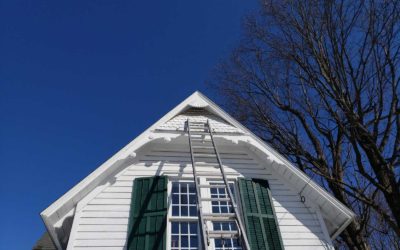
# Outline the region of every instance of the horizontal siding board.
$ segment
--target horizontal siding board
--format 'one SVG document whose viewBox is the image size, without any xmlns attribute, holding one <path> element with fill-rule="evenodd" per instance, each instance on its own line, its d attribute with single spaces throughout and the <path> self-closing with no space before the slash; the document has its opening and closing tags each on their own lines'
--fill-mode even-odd
<svg viewBox="0 0 400 250">
<path fill-rule="evenodd" d="M 80 232 L 78 236 L 76 238 L 77 240 L 81 240 L 102 239 L 126 239 L 126 232 L 122 231 L 112 232 L 100 232 L 94 231 L 96 232 Z"/>
<path fill-rule="evenodd" d="M 124 205 L 118 204 L 120 205 L 110 204 L 106 205 L 102 204 L 104 205 L 88 205 L 83 208 L 82 211 L 117 211 L 115 212 L 124 211 L 129 211 L 130 207 L 129 205 Z"/>
<path fill-rule="evenodd" d="M 322 234 L 322 231 L 319 225 L 317 227 L 316 225 L 307 227 L 295 225 L 281 225 L 280 223 L 280 228 L 282 233 L 307 233 L 311 235 L 318 235 Z"/>
<path fill-rule="evenodd" d="M 317 220 L 306 220 L 302 221 L 296 220 L 291 220 L 279 219 L 278 221 L 279 225 L 283 225 L 298 226 L 319 226 L 319 221 Z"/>
<path fill-rule="evenodd" d="M 128 218 L 80 218 L 80 224 L 85 225 L 127 225 L 128 223 Z"/>
<path fill-rule="evenodd" d="M 127 183 L 126 186 L 114 186 L 108 187 L 102 192 L 105 193 L 130 193 L 132 188 L 132 185 L 130 185 L 126 182 L 124 183 Z"/>
<path fill-rule="evenodd" d="M 300 238 L 296 239 L 287 239 L 284 241 L 284 245 L 287 246 L 321 246 L 324 244 L 321 240 L 317 239 L 307 239 Z"/>
<path fill-rule="evenodd" d="M 90 239 L 86 240 L 78 239 L 74 241 L 74 246 L 80 246 L 84 247 L 85 246 L 100 247 L 104 247 L 108 246 L 113 247 L 124 247 L 126 243 L 126 240 L 124 239 L 93 239 L 95 240 Z"/>
<path fill-rule="evenodd" d="M 105 233 L 120 232 L 125 234 L 126 236 L 127 229 L 127 225 L 124 224 L 120 225 L 81 225 L 83 224 L 79 225 L 77 237 L 79 238 L 83 238 L 80 236 L 81 232 L 101 233 Z"/>
<path fill-rule="evenodd" d="M 90 204 L 98 204 L 96 205 L 107 204 L 115 205 L 122 204 L 129 204 L 131 203 L 131 199 L 120 199 L 102 198 L 95 198 L 88 203 Z"/>
<path fill-rule="evenodd" d="M 309 214 L 310 212 L 310 210 L 305 207 L 297 206 L 299 207 L 291 207 L 275 206 L 275 210 L 277 214 L 282 213 L 297 215 L 298 214 Z M 274 205 L 276 205 L 275 203 Z"/>
<path fill-rule="evenodd" d="M 130 199 L 131 197 L 129 192 L 119 192 L 111 193 L 105 192 L 107 193 L 102 193 L 97 196 L 97 198 L 103 198 L 118 199 L 116 198 L 121 199 L 119 198 L 126 199 Z"/>
<path fill-rule="evenodd" d="M 280 220 L 294 220 L 307 221 L 311 220 L 314 221 L 318 220 L 318 219 L 315 214 L 309 213 L 300 214 L 286 213 L 276 213 L 277 218 Z"/>
<path fill-rule="evenodd" d="M 320 236 L 321 238 L 323 237 L 323 233 L 321 232 L 313 234 L 309 232 L 284 232 L 280 234 L 282 235 L 282 237 L 286 239 L 300 239 L 298 238 L 305 239 L 318 239 Z"/>
<path fill-rule="evenodd" d="M 284 207 L 288 208 L 299 207 L 304 207 L 305 205 L 299 201 L 276 201 L 275 199 L 274 203 L 275 207 Z"/>
<path fill-rule="evenodd" d="M 127 211 L 83 211 L 81 214 L 81 218 L 128 218 L 129 216 L 129 212 Z"/>
</svg>

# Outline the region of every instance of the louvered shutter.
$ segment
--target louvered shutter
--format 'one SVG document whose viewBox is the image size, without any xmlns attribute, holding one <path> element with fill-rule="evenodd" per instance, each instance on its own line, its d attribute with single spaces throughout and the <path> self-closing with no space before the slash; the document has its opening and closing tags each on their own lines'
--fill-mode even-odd
<svg viewBox="0 0 400 250">
<path fill-rule="evenodd" d="M 153 176 L 155 177 L 137 178 L 134 180 L 128 229 L 128 241 L 127 250 L 162 250 L 166 249 L 166 235 L 167 213 L 167 186 L 168 180 L 166 176 Z"/>
<path fill-rule="evenodd" d="M 282 240 L 281 242 L 280 234 L 271 201 L 268 181 L 259 179 L 247 179 L 239 178 L 239 188 L 242 207 L 244 220 L 245 220 L 247 236 L 250 244 L 251 250 L 266 250 L 264 249 L 276 250 L 283 249 Z"/>
</svg>

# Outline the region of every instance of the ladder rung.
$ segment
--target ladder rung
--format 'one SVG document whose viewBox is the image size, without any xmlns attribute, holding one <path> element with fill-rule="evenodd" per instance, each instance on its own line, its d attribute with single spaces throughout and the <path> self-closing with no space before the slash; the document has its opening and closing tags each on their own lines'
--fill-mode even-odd
<svg viewBox="0 0 400 250">
<path fill-rule="evenodd" d="M 191 131 L 191 135 L 210 135 L 210 133 L 209 132 L 199 131 Z"/>
<path fill-rule="evenodd" d="M 201 167 L 218 167 L 221 166 L 217 163 L 209 163 L 199 162 L 195 162 L 195 165 Z"/>
<path fill-rule="evenodd" d="M 211 176 L 209 177 L 213 176 L 212 177 L 218 176 L 216 177 L 221 177 L 222 180 L 222 176 L 221 173 L 205 172 L 197 172 L 195 173 L 199 176 L 206 176 L 204 177 Z"/>
<path fill-rule="evenodd" d="M 208 127 L 204 126 L 189 126 L 189 127 L 191 131 L 198 130 L 208 130 Z"/>
<path fill-rule="evenodd" d="M 202 130 L 190 130 L 190 134 L 191 136 L 198 135 L 209 135 L 211 134 L 206 131 L 205 132 L 203 128 Z"/>
<path fill-rule="evenodd" d="M 197 185 L 201 188 L 226 188 L 226 186 L 222 184 L 218 185 L 216 184 L 214 185 Z"/>
<path fill-rule="evenodd" d="M 194 139 L 203 140 L 207 140 L 211 141 L 209 136 L 205 135 L 206 136 L 196 134 L 195 135 L 191 135 L 191 139 L 193 140 Z"/>
<path fill-rule="evenodd" d="M 237 237 L 239 236 L 239 232 L 237 231 L 209 231 L 208 234 L 209 237 L 214 238 L 230 238 Z"/>
<path fill-rule="evenodd" d="M 221 214 L 211 213 L 205 213 L 204 212 L 203 217 L 205 220 L 213 221 L 211 220 L 218 221 L 231 221 L 231 220 L 236 218 L 236 217 L 235 213 L 225 213 Z"/>
<path fill-rule="evenodd" d="M 198 141 L 192 141 L 192 147 L 195 146 L 212 146 L 212 143 L 209 141 L 202 141 L 204 142 Z"/>
<path fill-rule="evenodd" d="M 214 149 L 214 147 L 208 146 L 192 146 L 192 148 L 205 149 Z"/>
<path fill-rule="evenodd" d="M 200 141 L 204 143 L 205 142 L 211 142 L 211 140 L 207 139 L 207 140 L 203 138 L 191 138 L 191 140 L 196 141 Z"/>
<path fill-rule="evenodd" d="M 208 198 L 201 198 L 202 201 L 231 201 L 231 199 L 229 198 L 210 198 L 206 197 Z"/>
<path fill-rule="evenodd" d="M 202 124 L 206 125 L 208 123 L 206 122 L 202 122 L 190 121 L 189 124 Z"/>
<path fill-rule="evenodd" d="M 194 156 L 198 157 L 202 156 L 200 157 L 205 157 L 216 156 L 216 154 L 214 153 L 193 153 Z"/>
</svg>

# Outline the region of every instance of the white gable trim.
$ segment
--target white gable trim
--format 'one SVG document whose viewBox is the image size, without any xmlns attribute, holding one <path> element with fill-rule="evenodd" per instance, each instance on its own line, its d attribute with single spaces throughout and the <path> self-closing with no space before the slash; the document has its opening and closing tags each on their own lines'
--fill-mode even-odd
<svg viewBox="0 0 400 250">
<path fill-rule="evenodd" d="M 52 239 L 58 248 L 61 249 L 55 230 L 55 224 L 59 220 L 79 203 L 86 195 L 100 184 L 105 181 L 110 174 L 117 170 L 124 160 L 130 157 L 135 157 L 135 151 L 150 141 L 160 138 L 171 137 L 171 133 L 166 134 L 160 133 L 153 133 L 157 127 L 171 119 L 187 108 L 190 107 L 203 107 L 216 114 L 228 122 L 245 132 L 246 138 L 246 142 L 252 145 L 260 151 L 268 156 L 268 158 L 274 162 L 273 166 L 277 169 L 285 168 L 285 171 L 289 171 L 299 181 L 304 183 L 313 192 L 319 195 L 323 203 L 327 203 L 331 204 L 333 208 L 337 210 L 348 218 L 344 223 L 338 226 L 338 229 L 332 238 L 336 237 L 351 221 L 355 216 L 353 212 L 342 204 L 326 191 L 309 179 L 309 177 L 299 170 L 281 155 L 233 118 L 200 92 L 196 91 L 141 134 L 95 170 L 47 208 L 41 212 L 41 216 Z"/>
</svg>

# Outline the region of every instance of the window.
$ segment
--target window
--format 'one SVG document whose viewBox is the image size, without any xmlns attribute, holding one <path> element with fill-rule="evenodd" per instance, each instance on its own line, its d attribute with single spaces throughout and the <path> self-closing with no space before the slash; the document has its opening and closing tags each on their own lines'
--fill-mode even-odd
<svg viewBox="0 0 400 250">
<path fill-rule="evenodd" d="M 195 187 L 193 182 L 172 182 L 172 216 L 179 216 L 183 217 L 188 216 L 197 216 L 197 200 Z"/>
<path fill-rule="evenodd" d="M 186 250 L 188 249 L 193 250 L 198 249 L 198 223 L 196 222 L 172 222 L 171 225 L 171 250 L 185 249 Z"/>
<path fill-rule="evenodd" d="M 171 232 L 170 241 L 171 250 L 195 250 L 199 249 L 199 242 L 197 206 L 197 201 L 196 190 L 193 182 L 176 181 L 172 183 L 171 195 L 172 205 L 171 203 L 172 209 L 170 219 L 171 220 L 170 227 L 171 225 L 170 232 Z"/>
<path fill-rule="evenodd" d="M 233 213 L 233 208 L 231 202 L 223 201 L 212 201 L 211 204 L 212 209 L 212 213 Z M 212 198 L 228 198 L 227 190 L 224 188 L 210 188 L 211 199 Z M 230 188 L 233 195 L 234 196 L 235 196 L 233 183 L 230 183 Z M 210 182 L 210 186 L 211 185 L 223 184 L 221 182 Z"/>
<path fill-rule="evenodd" d="M 171 199 L 170 222 L 170 243 L 171 250 L 198 250 L 201 243 L 200 234 L 200 230 L 198 222 L 197 205 L 197 195 L 195 186 L 193 182 L 181 180 L 183 181 L 173 181 L 171 187 L 171 191 L 170 195 Z M 236 237 L 220 239 L 219 238 L 211 239 L 211 243 L 214 247 L 215 250 L 240 250 L 242 249 L 238 240 Z M 223 201 L 212 201 L 208 203 L 209 208 L 212 213 L 233 213 L 233 208 L 231 202 Z M 232 221 L 222 221 L 220 222 L 208 222 L 208 229 L 215 231 L 237 231 L 236 222 Z M 228 198 L 227 190 L 224 188 L 209 188 L 207 192 L 210 198 Z M 222 182 L 214 180 L 208 180 L 207 183 L 211 185 L 221 185 Z M 235 200 L 235 187 L 233 182 L 229 185 Z M 207 205 L 207 202 L 203 202 L 203 207 Z"/>
</svg>

